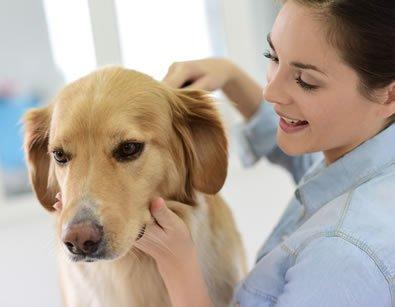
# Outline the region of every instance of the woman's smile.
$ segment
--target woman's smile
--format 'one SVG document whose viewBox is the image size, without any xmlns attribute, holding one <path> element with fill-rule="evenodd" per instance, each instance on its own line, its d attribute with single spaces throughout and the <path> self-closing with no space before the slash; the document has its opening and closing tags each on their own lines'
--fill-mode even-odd
<svg viewBox="0 0 395 307">
<path fill-rule="evenodd" d="M 287 133 L 293 133 L 298 132 L 308 127 L 309 125 L 310 124 L 306 121 L 302 120 L 295 121 L 287 119 L 283 117 L 280 117 L 279 125 L 282 130 Z"/>
<path fill-rule="evenodd" d="M 279 117 L 279 126 L 284 132 L 288 133 L 292 133 L 300 131 L 309 126 L 309 122 L 303 119 L 301 119 L 291 118 L 277 111 L 276 112 Z"/>
</svg>

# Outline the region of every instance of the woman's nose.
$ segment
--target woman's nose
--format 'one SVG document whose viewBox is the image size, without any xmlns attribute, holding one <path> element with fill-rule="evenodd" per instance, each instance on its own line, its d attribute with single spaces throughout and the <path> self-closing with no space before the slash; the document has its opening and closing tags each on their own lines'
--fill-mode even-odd
<svg viewBox="0 0 395 307">
<path fill-rule="evenodd" d="M 289 104 L 291 100 L 287 93 L 286 88 L 285 79 L 279 74 L 278 70 L 275 75 L 271 76 L 272 77 L 268 79 L 266 86 L 264 86 L 262 94 L 264 100 L 272 103 L 279 104 Z"/>
</svg>

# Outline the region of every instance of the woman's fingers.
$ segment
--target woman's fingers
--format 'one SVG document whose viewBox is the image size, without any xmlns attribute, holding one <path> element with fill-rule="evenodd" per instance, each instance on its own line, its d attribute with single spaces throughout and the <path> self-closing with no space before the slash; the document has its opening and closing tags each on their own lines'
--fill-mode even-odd
<svg viewBox="0 0 395 307">
<path fill-rule="evenodd" d="M 192 239 L 190 235 L 189 230 L 185 223 L 179 216 L 169 209 L 163 198 L 156 198 L 151 201 L 150 208 L 151 216 L 155 222 L 148 223 L 143 235 L 135 242 L 135 247 L 150 255 L 158 262 L 164 263 L 167 262 L 177 263 L 183 255 L 189 254 L 194 247 Z"/>
<path fill-rule="evenodd" d="M 151 254 L 158 248 L 158 236 L 159 234 L 157 230 L 158 226 L 154 224 L 147 224 L 145 228 L 144 233 L 141 238 L 140 238 L 135 242 L 135 246 L 139 249 L 146 253 Z"/>
<path fill-rule="evenodd" d="M 163 82 L 174 88 L 197 89 L 202 89 L 210 92 L 218 89 L 222 89 L 227 82 L 234 77 L 234 73 L 233 64 L 228 60 L 220 58 L 207 58 L 198 60 L 179 62 L 173 63 L 169 68 L 168 72 L 164 78 Z"/>
<path fill-rule="evenodd" d="M 62 209 L 62 205 L 61 201 L 56 202 L 53 206 L 53 207 L 55 210 L 60 212 Z"/>
<path fill-rule="evenodd" d="M 205 68 L 204 61 L 200 60 L 194 60 L 196 61 L 176 62 L 170 66 L 168 72 L 162 81 L 168 85 L 175 88 L 187 88 L 190 86 L 195 84 L 198 80 L 202 78 L 208 73 Z"/>
<path fill-rule="evenodd" d="M 188 86 L 184 87 L 184 89 L 197 89 L 199 90 L 212 91 L 217 89 L 212 85 L 211 78 L 210 76 L 204 76 L 189 84 Z"/>
<path fill-rule="evenodd" d="M 175 222 L 174 217 L 175 219 L 175 214 L 167 207 L 163 198 L 158 197 L 152 201 L 150 208 L 151 213 L 155 220 L 161 228 L 165 230 L 169 229 L 173 227 Z"/>
<path fill-rule="evenodd" d="M 185 82 L 186 81 L 184 76 L 179 74 L 174 74 L 169 72 L 162 81 L 168 85 L 174 88 L 180 88 Z"/>
<path fill-rule="evenodd" d="M 55 210 L 60 212 L 61 211 L 63 206 L 62 203 L 61 197 L 61 193 L 59 193 L 61 192 L 57 193 L 55 197 L 58 201 L 53 205 L 53 207 Z"/>
<path fill-rule="evenodd" d="M 61 201 L 61 194 L 62 193 L 58 192 L 55 197 L 57 200 Z"/>
<path fill-rule="evenodd" d="M 166 75 L 163 79 L 162 81 L 168 85 L 175 88 L 181 88 L 185 83 L 186 82 L 191 80 L 192 78 L 192 72 L 190 68 L 184 66 L 188 66 L 187 64 L 183 63 L 175 63 L 170 66 L 168 71 Z"/>
</svg>

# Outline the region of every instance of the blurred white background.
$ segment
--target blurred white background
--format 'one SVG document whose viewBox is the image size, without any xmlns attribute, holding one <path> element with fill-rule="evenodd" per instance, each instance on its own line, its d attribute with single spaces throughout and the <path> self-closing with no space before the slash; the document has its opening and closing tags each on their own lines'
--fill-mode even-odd
<svg viewBox="0 0 395 307">
<path fill-rule="evenodd" d="M 278 9 L 272 1 L 252 0 L 247 1 L 227 0 L 173 0 L 169 1 L 151 0 L 142 1 L 132 0 L 70 0 L 66 1 L 44 0 L 0 0 L 0 37 L 2 42 L 0 61 L 0 238 L 1 245 L 0 262 L 0 307 L 28 306 L 47 307 L 60 306 L 60 296 L 56 264 L 53 221 L 27 189 L 26 173 L 21 156 L 19 127 L 16 121 L 5 124 L 10 115 L 22 114 L 27 107 L 47 102 L 65 84 L 89 72 L 97 67 L 108 64 L 120 64 L 146 73 L 159 80 L 163 78 L 169 65 L 176 61 L 216 56 L 228 57 L 251 74 L 259 83 L 264 84 L 266 63 L 262 54 L 267 49 L 266 36 L 270 29 Z M 231 141 L 229 175 L 221 193 L 231 207 L 244 241 L 247 252 L 249 267 L 253 265 L 256 252 L 276 223 L 292 195 L 294 186 L 290 175 L 278 166 L 271 165 L 264 159 L 249 169 L 243 169 L 235 152 L 235 144 Z M 240 117 L 220 93 L 214 93 L 221 101 L 221 112 L 228 128 L 241 121 Z M 20 158 L 11 161 L 8 156 Z"/>
</svg>

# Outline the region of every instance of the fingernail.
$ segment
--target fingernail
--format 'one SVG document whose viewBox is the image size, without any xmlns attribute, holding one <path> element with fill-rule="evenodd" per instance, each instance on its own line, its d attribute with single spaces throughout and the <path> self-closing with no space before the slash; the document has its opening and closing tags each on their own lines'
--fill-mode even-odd
<svg viewBox="0 0 395 307">
<path fill-rule="evenodd" d="M 56 202 L 53 206 L 53 208 L 57 211 L 61 211 L 62 207 L 62 203 L 60 202 Z"/>
<path fill-rule="evenodd" d="M 152 204 L 151 207 L 154 210 L 158 210 L 162 208 L 164 203 L 164 202 L 163 198 L 159 197 L 160 198 L 155 199 Z"/>
</svg>

